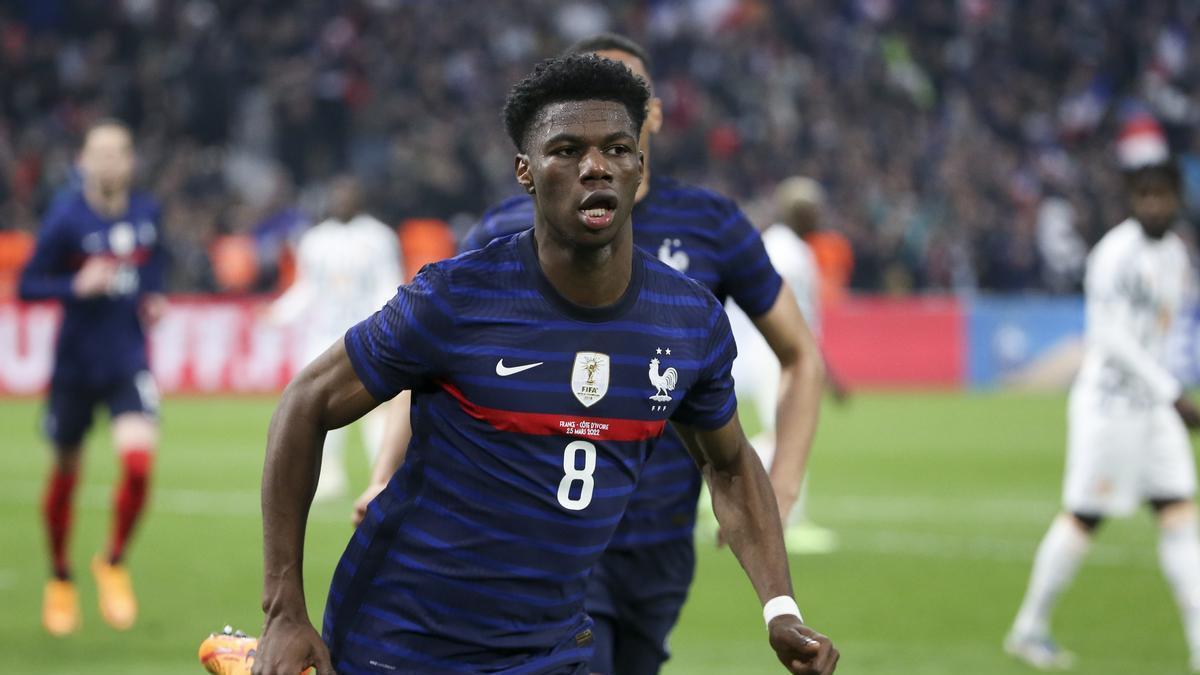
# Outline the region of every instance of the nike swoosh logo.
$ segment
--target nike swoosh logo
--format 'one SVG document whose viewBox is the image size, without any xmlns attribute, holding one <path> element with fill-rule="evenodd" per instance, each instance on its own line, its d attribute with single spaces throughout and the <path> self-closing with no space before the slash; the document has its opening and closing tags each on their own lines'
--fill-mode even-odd
<svg viewBox="0 0 1200 675">
<path fill-rule="evenodd" d="M 496 374 L 501 377 L 505 377 L 531 369 L 541 365 L 545 362 L 539 362 L 513 367 L 504 366 L 503 358 L 496 363 Z"/>
</svg>

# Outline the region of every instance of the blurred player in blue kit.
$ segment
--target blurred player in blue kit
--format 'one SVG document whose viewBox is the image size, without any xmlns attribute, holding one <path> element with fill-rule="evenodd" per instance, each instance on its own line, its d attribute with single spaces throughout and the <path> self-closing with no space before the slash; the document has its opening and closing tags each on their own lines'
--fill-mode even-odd
<svg viewBox="0 0 1200 675">
<path fill-rule="evenodd" d="M 59 636 L 73 633 L 80 625 L 78 595 L 71 572 L 67 545 L 84 436 L 92 424 L 95 407 L 103 403 L 110 411 L 113 440 L 123 469 L 114 496 L 113 524 L 107 549 L 92 560 L 102 617 L 115 629 L 128 630 L 136 621 L 137 605 L 125 561 L 128 543 L 145 505 L 153 458 L 158 444 L 158 392 L 148 368 L 145 329 L 161 315 L 164 265 L 158 227 L 159 207 L 150 197 L 131 191 L 134 163 L 133 138 L 128 128 L 116 120 L 103 120 L 89 128 L 78 159 L 83 189 L 57 200 L 40 229 L 34 254 L 21 276 L 19 290 L 22 300 L 59 300 L 64 306 L 45 418 L 45 430 L 56 452 L 42 506 L 52 555 L 52 576 L 44 592 L 43 625 L 49 633 Z"/>
<path fill-rule="evenodd" d="M 595 628 L 585 609 L 588 577 L 613 536 L 669 422 L 677 428 L 710 485 L 716 515 L 764 606 L 770 644 L 790 673 L 832 673 L 839 655 L 827 638 L 804 626 L 794 599 L 772 485 L 738 424 L 730 369 L 736 351 L 722 306 L 707 290 L 636 247 L 629 219 L 644 169 L 638 141 L 650 92 L 625 66 L 605 59 L 577 55 L 546 61 L 511 91 L 504 113 L 508 132 L 517 147 L 515 176 L 535 201 L 534 227 L 467 255 L 428 266 L 378 313 L 353 328 L 290 384 L 271 423 L 263 480 L 265 626 L 254 672 L 290 675 L 312 664 L 322 673 L 401 672 L 588 673 Z M 402 390 L 412 390 L 412 441 L 402 467 L 372 503 L 342 557 L 331 584 L 322 639 L 308 621 L 301 581 L 304 524 L 318 473 L 323 432 L 356 419 Z"/>
<path fill-rule="evenodd" d="M 706 287 L 722 301 L 729 296 L 744 309 L 780 364 L 782 394 L 777 400 L 779 459 L 769 472 L 780 515 L 786 519 L 798 495 L 818 415 L 823 374 L 821 356 L 792 293 L 771 264 L 758 233 L 732 201 L 710 191 L 649 172 L 649 159 L 631 210 L 633 242 L 637 247 Z M 667 641 L 685 603 L 696 565 L 693 538 L 702 478 L 680 435 L 668 427 L 658 440 L 619 526 L 588 581 L 587 612 L 594 620 L 595 645 L 590 671 L 597 674 L 656 673 L 669 656 Z M 462 251 L 481 249 L 492 241 L 534 227 L 537 202 L 531 195 L 510 198 L 488 211 L 462 242 Z M 619 35 L 601 34 L 574 44 L 567 53 L 595 55 L 621 63 L 650 84 L 643 47 Z M 361 519 L 370 500 L 384 488 L 405 457 L 406 442 L 386 442 L 369 487 L 356 506 Z M 662 125 L 661 100 L 650 98 L 638 145 L 645 156 L 650 138 Z"/>
</svg>

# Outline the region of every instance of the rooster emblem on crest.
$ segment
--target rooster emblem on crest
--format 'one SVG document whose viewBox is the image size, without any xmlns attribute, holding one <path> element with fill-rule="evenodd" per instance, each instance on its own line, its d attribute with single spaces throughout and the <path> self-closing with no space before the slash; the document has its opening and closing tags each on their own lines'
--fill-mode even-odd
<svg viewBox="0 0 1200 675">
<path fill-rule="evenodd" d="M 649 363 L 649 377 L 651 385 L 655 387 L 657 391 L 654 395 L 650 396 L 650 400 L 661 402 L 672 401 L 672 397 L 667 393 L 675 389 L 678 379 L 678 374 L 675 368 L 669 367 L 662 373 L 659 372 L 660 361 L 656 358 L 652 358 Z"/>
</svg>

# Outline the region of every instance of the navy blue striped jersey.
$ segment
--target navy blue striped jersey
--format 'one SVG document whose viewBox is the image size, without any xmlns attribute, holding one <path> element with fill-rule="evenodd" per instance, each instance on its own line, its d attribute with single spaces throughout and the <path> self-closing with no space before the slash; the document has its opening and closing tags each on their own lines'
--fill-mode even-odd
<svg viewBox="0 0 1200 675">
<path fill-rule="evenodd" d="M 632 219 L 635 244 L 710 289 L 722 303 L 729 296 L 751 317 L 760 316 L 773 306 L 783 282 L 771 264 L 758 232 L 731 200 L 701 188 L 684 185 L 672 179 L 652 176 L 649 193 L 633 208 Z M 611 545 L 614 549 L 627 549 L 652 543 L 691 539 L 694 526 L 697 500 L 703 480 L 677 434 L 668 428 L 647 468 Z M 488 211 L 464 239 L 459 249 L 471 250 L 485 246 L 490 241 L 533 226 L 533 202 L 527 195 L 511 198 Z"/>
<path fill-rule="evenodd" d="M 590 655 L 590 621 L 584 610 L 586 578 L 620 521 L 654 445 L 669 419 L 707 430 L 723 426 L 737 411 L 730 369 L 736 350 L 723 308 L 705 288 L 635 248 L 631 282 L 619 301 L 602 309 L 577 306 L 557 293 L 541 271 L 531 231 L 494 242 L 484 249 L 428 266 L 380 311 L 346 333 L 345 344 L 355 372 L 372 395 L 381 401 L 411 389 L 413 437 L 403 465 L 376 500 L 345 550 L 331 585 L 323 633 L 339 672 L 433 672 L 576 673 Z"/>
<path fill-rule="evenodd" d="M 81 192 L 60 199 L 46 216 L 37 236 L 35 250 L 20 279 L 19 294 L 23 300 L 57 299 L 62 301 L 64 313 L 57 344 L 53 378 L 54 382 L 103 387 L 147 369 L 146 339 L 138 312 L 141 294 L 163 291 L 164 255 L 159 236 L 159 206 L 150 196 L 135 193 L 130 196 L 127 212 L 116 218 L 102 217 L 89 206 Z M 116 279 L 108 295 L 89 299 L 76 298 L 72 290 L 73 278 L 88 258 L 93 256 L 111 257 L 120 263 Z"/>
</svg>

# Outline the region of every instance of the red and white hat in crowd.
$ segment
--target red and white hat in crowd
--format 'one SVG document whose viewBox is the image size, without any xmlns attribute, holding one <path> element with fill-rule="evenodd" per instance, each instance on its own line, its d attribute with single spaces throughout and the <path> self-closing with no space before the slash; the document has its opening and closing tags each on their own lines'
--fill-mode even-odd
<svg viewBox="0 0 1200 675">
<path fill-rule="evenodd" d="M 1166 136 L 1162 128 L 1153 116 L 1147 113 L 1137 113 L 1127 119 L 1122 126 L 1118 136 L 1116 151 L 1121 169 L 1128 171 L 1165 163 L 1171 158 Z"/>
</svg>

